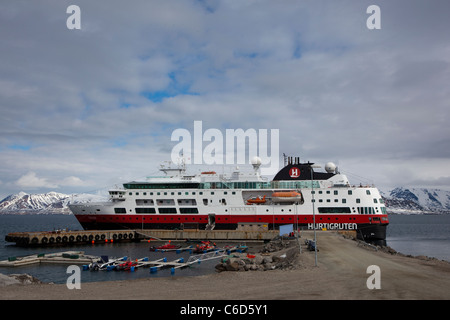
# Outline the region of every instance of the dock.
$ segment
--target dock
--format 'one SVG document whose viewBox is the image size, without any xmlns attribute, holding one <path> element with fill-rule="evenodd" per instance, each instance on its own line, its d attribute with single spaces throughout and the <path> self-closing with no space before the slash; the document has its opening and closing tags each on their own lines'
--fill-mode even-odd
<svg viewBox="0 0 450 320">
<path fill-rule="evenodd" d="M 5 237 L 5 242 L 14 242 L 19 246 L 43 246 L 64 245 L 85 244 L 96 243 L 132 241 L 136 239 L 136 230 L 90 230 L 76 231 L 58 230 L 56 231 L 24 232 L 16 232 L 7 234 Z"/>
<path fill-rule="evenodd" d="M 55 231 L 29 232 L 16 232 L 5 235 L 5 242 L 12 242 L 19 246 L 54 246 L 75 245 L 97 243 L 109 243 L 131 241 L 139 241 L 151 239 L 163 240 L 209 240 L 216 241 L 225 240 L 246 241 L 250 240 L 263 241 L 269 241 L 279 234 L 279 230 L 248 230 L 244 229 L 230 230 L 198 230 L 192 229 L 176 230 L 142 229 L 130 230 L 94 230 L 72 231 L 61 230 Z"/>
<path fill-rule="evenodd" d="M 65 251 L 67 252 L 53 253 L 48 254 L 44 253 L 31 255 L 20 257 L 10 257 L 6 260 L 0 261 L 0 267 L 14 267 L 30 265 L 45 263 L 60 264 L 82 264 L 91 263 L 99 259 L 98 257 L 89 255 L 85 255 L 83 251 Z"/>
<path fill-rule="evenodd" d="M 188 239 L 193 240 L 200 240 L 209 241 L 229 240 L 244 241 L 248 240 L 265 241 L 269 241 L 279 235 L 279 230 L 238 230 L 195 230 L 190 229 L 178 230 L 166 230 L 144 229 L 142 230 L 134 230 L 139 237 L 145 239 L 151 238 L 165 240 L 184 240 Z"/>
<path fill-rule="evenodd" d="M 228 255 L 233 252 L 239 249 L 235 246 L 234 250 L 226 249 L 220 249 L 196 255 L 190 255 L 187 261 L 182 257 L 169 262 L 166 257 L 161 258 L 156 260 L 150 261 L 148 257 L 133 260 L 125 256 L 120 258 L 109 260 L 109 259 L 94 261 L 88 264 L 83 265 L 83 270 L 96 271 L 129 271 L 133 272 L 139 268 L 149 268 L 151 274 L 158 272 L 160 269 L 169 268 L 171 269 L 171 274 L 174 274 L 176 269 L 180 269 L 188 267 L 194 264 L 199 264 L 203 261 L 206 261 L 214 259 L 218 259 Z"/>
</svg>

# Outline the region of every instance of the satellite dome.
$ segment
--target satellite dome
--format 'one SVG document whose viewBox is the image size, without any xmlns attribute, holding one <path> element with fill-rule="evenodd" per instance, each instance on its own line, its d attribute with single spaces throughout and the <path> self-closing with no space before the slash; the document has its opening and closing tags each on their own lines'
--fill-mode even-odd
<svg viewBox="0 0 450 320">
<path fill-rule="evenodd" d="M 326 162 L 325 169 L 328 173 L 332 173 L 335 172 L 336 168 L 336 165 L 334 163 L 330 162 L 328 162 L 327 164 Z"/>
<path fill-rule="evenodd" d="M 251 164 L 254 165 L 261 165 L 262 161 L 260 157 L 254 156 L 251 160 Z"/>
</svg>

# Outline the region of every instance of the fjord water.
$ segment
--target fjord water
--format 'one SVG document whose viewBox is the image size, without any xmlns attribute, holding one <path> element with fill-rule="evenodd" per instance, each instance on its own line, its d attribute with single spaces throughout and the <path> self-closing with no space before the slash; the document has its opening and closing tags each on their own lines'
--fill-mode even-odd
<svg viewBox="0 0 450 320">
<path fill-rule="evenodd" d="M 148 251 L 151 244 L 146 242 L 134 243 L 115 243 L 61 247 L 29 248 L 18 247 L 11 243 L 5 242 L 5 235 L 11 232 L 42 231 L 50 231 L 60 229 L 81 230 L 81 227 L 73 215 L 0 215 L 0 260 L 4 260 L 9 257 L 74 250 L 75 251 L 83 251 L 87 254 L 97 256 L 106 255 L 110 257 L 118 257 L 127 256 L 133 259 L 145 257 L 156 260 L 165 257 L 170 261 L 183 257 L 187 259 L 189 255 L 187 252 L 179 254 L 174 252 L 164 253 Z M 387 236 L 387 245 L 401 253 L 416 256 L 422 255 L 436 258 L 442 260 L 450 261 L 450 215 L 390 215 Z M 19 273 L 27 273 L 45 282 L 65 283 L 70 275 L 67 271 L 67 265 L 53 265 L 45 264 L 10 268 L 2 267 L 0 273 L 6 274 Z M 132 272 L 110 272 L 104 271 L 96 272 L 82 271 L 81 278 L 82 282 L 123 280 L 153 277 L 168 277 L 172 276 L 169 269 L 159 271 L 151 275 L 148 267 Z M 214 265 L 219 261 L 211 260 L 175 272 L 175 276 L 192 276 L 215 272 Z"/>
<path fill-rule="evenodd" d="M 12 232 L 50 231 L 67 228 L 71 230 L 82 230 L 81 226 L 73 215 L 0 215 L 0 260 L 5 260 L 9 257 L 17 257 L 45 253 L 50 253 L 68 251 L 82 251 L 86 254 L 100 257 L 105 255 L 111 258 L 118 258 L 126 256 L 132 259 L 147 257 L 152 261 L 166 257 L 169 262 L 183 257 L 185 261 L 190 257 L 188 252 L 177 253 L 173 252 L 150 252 L 149 247 L 154 244 L 143 241 L 139 242 L 119 243 L 108 243 L 81 245 L 77 246 L 25 248 L 5 241 L 5 235 Z M 29 274 L 44 282 L 65 283 L 72 273 L 67 273 L 67 265 L 38 264 L 29 266 L 11 267 L 0 267 L 0 273 L 7 274 Z M 149 268 L 141 268 L 133 272 L 125 271 L 116 272 L 112 271 L 81 271 L 81 282 L 106 281 L 127 280 L 141 278 L 172 276 L 169 268 L 151 274 Z M 182 269 L 176 269 L 174 276 L 193 276 L 215 272 L 214 266 L 219 262 L 216 260 L 210 260 Z"/>
<path fill-rule="evenodd" d="M 387 245 L 401 253 L 416 256 L 420 255 L 432 257 L 442 260 L 450 261 L 450 214 L 434 215 L 389 215 L 389 221 L 390 223 L 387 230 Z"/>
</svg>

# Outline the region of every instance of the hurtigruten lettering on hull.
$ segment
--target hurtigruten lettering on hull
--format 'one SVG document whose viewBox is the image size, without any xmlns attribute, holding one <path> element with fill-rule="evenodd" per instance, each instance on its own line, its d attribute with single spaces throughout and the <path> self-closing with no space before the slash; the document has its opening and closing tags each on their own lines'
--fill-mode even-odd
<svg viewBox="0 0 450 320">
<path fill-rule="evenodd" d="M 329 230 L 357 230 L 357 224 L 355 223 L 319 223 L 314 225 L 314 223 L 309 223 L 308 225 L 308 229 L 311 230 L 315 230 L 313 229 L 320 230 L 326 229 Z"/>
<path fill-rule="evenodd" d="M 165 175 L 156 177 L 149 177 L 143 181 L 133 181 L 124 183 L 122 188 L 110 189 L 110 201 L 68 205 L 84 229 L 171 229 L 194 228 L 213 230 L 234 230 L 241 224 L 254 225 L 273 230 L 287 224 L 293 224 L 296 229 L 356 230 L 359 238 L 368 241 L 383 244 L 386 237 L 386 228 L 389 222 L 384 202 L 377 188 L 373 186 L 351 185 L 345 175 L 341 174 L 333 163 L 326 163 L 324 172 L 316 171 L 313 162 L 301 163 L 299 158 L 286 157 L 284 166 L 271 181 L 260 175 L 261 160 L 256 157 L 252 159 L 252 169 L 246 171 L 236 168 L 230 175 L 207 170 L 195 175 L 186 173 L 186 167 L 184 163 L 174 166 L 172 162 L 159 168 Z"/>
</svg>

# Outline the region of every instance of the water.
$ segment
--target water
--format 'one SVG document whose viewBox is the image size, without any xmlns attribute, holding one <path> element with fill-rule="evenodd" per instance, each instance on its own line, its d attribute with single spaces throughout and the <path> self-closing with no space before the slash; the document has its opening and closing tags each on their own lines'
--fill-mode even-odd
<svg viewBox="0 0 450 320">
<path fill-rule="evenodd" d="M 444 214 L 442 215 L 389 215 L 389 221 L 390 223 L 387 230 L 387 245 L 399 252 L 415 256 L 423 255 L 436 258 L 442 260 L 450 261 L 450 214 Z"/>
<path fill-rule="evenodd" d="M 147 257 L 151 260 L 155 260 L 166 257 L 169 262 L 183 257 L 186 262 L 190 254 L 186 252 L 179 253 L 173 252 L 150 252 L 149 248 L 152 244 L 145 242 L 115 243 L 106 243 L 78 246 L 26 248 L 17 246 L 4 240 L 6 234 L 13 232 L 40 231 L 50 231 L 58 229 L 83 230 L 73 215 L 0 215 L 0 260 L 5 260 L 9 257 L 31 255 L 41 253 L 49 253 L 67 251 L 84 251 L 85 254 L 99 256 L 106 255 L 112 258 L 118 258 L 126 256 L 132 259 Z M 218 260 L 210 260 L 181 269 L 177 269 L 173 276 L 169 268 L 160 270 L 156 273 L 150 273 L 150 268 L 140 268 L 133 271 L 99 271 L 95 272 L 87 271 L 81 271 L 81 282 L 125 280 L 154 277 L 187 276 L 193 276 L 216 272 L 214 267 Z M 0 267 L 0 273 L 6 274 L 21 273 L 29 274 L 45 282 L 66 283 L 67 279 L 72 273 L 67 273 L 67 265 L 42 264 L 29 266 L 13 267 Z"/>
<path fill-rule="evenodd" d="M 6 234 L 11 232 L 32 231 L 48 231 L 67 228 L 74 230 L 82 229 L 73 215 L 0 215 L 0 260 L 4 260 L 9 257 L 30 255 L 40 253 L 48 253 L 72 250 L 77 251 L 82 251 L 90 255 L 116 257 L 128 256 L 133 259 L 145 257 L 154 260 L 165 257 L 170 261 L 183 257 L 187 260 L 188 252 L 177 254 L 173 252 L 164 253 L 148 251 L 150 246 L 147 242 L 131 243 L 109 243 L 90 245 L 63 247 L 28 248 L 18 247 L 4 240 Z M 423 255 L 450 261 L 450 215 L 391 215 L 389 218 L 390 224 L 387 231 L 387 245 L 399 252 L 416 256 Z M 70 275 L 66 273 L 67 265 L 54 265 L 44 264 L 10 268 L 0 267 L 0 273 L 8 274 L 15 273 L 27 273 L 45 282 L 65 283 Z M 82 282 L 123 280 L 153 277 L 171 277 L 170 269 L 161 270 L 151 275 L 148 268 L 143 268 L 133 272 L 113 272 L 102 271 L 96 272 L 82 271 L 81 276 Z M 177 269 L 174 276 L 193 276 L 215 272 L 214 265 L 219 262 L 216 260 L 210 260 L 181 270 Z"/>
</svg>

